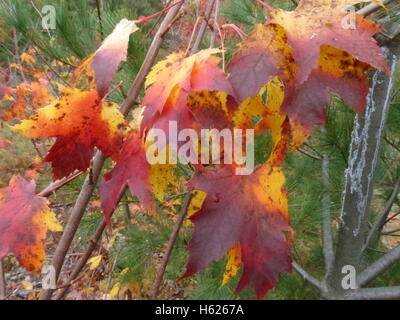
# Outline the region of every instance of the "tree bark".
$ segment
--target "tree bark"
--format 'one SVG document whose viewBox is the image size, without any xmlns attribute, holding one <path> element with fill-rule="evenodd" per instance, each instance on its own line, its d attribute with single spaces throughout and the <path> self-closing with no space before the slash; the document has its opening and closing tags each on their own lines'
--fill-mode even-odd
<svg viewBox="0 0 400 320">
<path fill-rule="evenodd" d="M 346 290 L 342 288 L 342 280 L 345 275 L 341 273 L 344 266 L 351 265 L 359 272 L 361 256 L 367 235 L 369 210 L 373 192 L 374 177 L 381 148 L 381 143 L 393 91 L 394 78 L 376 70 L 371 77 L 371 88 L 367 100 L 367 106 L 364 114 L 356 116 L 353 130 L 348 162 L 348 167 L 345 173 L 345 185 L 338 237 L 334 263 L 331 271 L 327 276 L 326 282 L 328 290 L 336 296 L 342 296 L 347 294 Z M 393 74 L 397 63 L 398 50 L 393 47 L 389 49 L 389 62 Z"/>
</svg>

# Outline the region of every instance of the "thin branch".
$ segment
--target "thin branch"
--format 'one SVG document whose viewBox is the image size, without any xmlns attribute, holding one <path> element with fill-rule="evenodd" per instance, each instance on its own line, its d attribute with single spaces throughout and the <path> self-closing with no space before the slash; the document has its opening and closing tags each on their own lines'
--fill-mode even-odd
<svg viewBox="0 0 400 320">
<path fill-rule="evenodd" d="M 68 291 L 70 287 L 76 280 L 83 269 L 87 263 L 88 259 L 90 258 L 98 243 L 101 237 L 106 226 L 105 220 L 104 218 L 99 225 L 95 233 L 91 239 L 89 245 L 86 250 L 83 256 L 79 260 L 77 264 L 74 267 L 70 275 L 67 280 L 65 285 L 63 285 L 61 289 L 55 297 L 55 300 L 60 300 L 64 298 Z"/>
<path fill-rule="evenodd" d="M 372 3 L 364 7 L 357 11 L 358 14 L 362 15 L 367 16 L 375 12 L 383 7 L 375 3 Z M 384 4 L 387 4 L 393 1 L 394 0 L 382 0 L 380 1 Z"/>
<path fill-rule="evenodd" d="M 69 182 L 73 180 L 79 176 L 83 174 L 84 173 L 80 171 L 76 171 L 70 175 L 69 176 L 56 181 L 50 184 L 38 194 L 38 196 L 45 197 L 47 197 L 55 191 L 59 189 L 63 186 Z"/>
<path fill-rule="evenodd" d="M 399 192 L 400 186 L 400 176 L 399 176 L 396 181 L 391 194 L 382 211 L 379 215 L 371 229 L 368 235 L 364 246 L 362 251 L 364 251 L 366 247 L 368 247 L 374 235 L 378 233 L 384 225 L 395 201 Z"/>
<path fill-rule="evenodd" d="M 381 233 L 384 235 L 391 235 L 394 233 L 400 232 L 400 228 L 399 228 L 385 232 Z M 392 235 L 394 236 L 400 236 L 398 235 Z"/>
<path fill-rule="evenodd" d="M 44 159 L 44 156 L 41 151 L 38 147 L 35 139 L 30 139 L 33 146 L 37 154 L 41 161 L 45 160 Z"/>
<path fill-rule="evenodd" d="M 384 225 L 388 223 L 390 221 L 396 217 L 400 215 L 400 212 L 398 212 L 393 215 L 389 217 L 385 220 Z"/>
<path fill-rule="evenodd" d="M 214 29 L 211 35 L 210 42 L 210 48 L 214 48 L 215 46 L 216 37 L 218 32 L 218 30 L 216 27 L 217 24 L 218 26 L 218 18 L 219 20 L 221 2 L 220 0 L 216 0 L 215 5 L 214 19 L 213 23 L 214 25 Z"/>
<path fill-rule="evenodd" d="M 189 55 L 190 48 L 191 48 L 194 37 L 194 36 L 196 33 L 198 26 L 199 23 L 201 18 L 202 17 L 198 16 L 195 21 L 194 26 L 193 24 L 193 29 L 190 36 L 187 47 L 185 51 L 185 57 Z"/>
<path fill-rule="evenodd" d="M 225 47 L 224 43 L 225 39 L 225 33 L 222 33 L 221 28 L 220 28 L 218 23 L 214 25 L 217 28 L 221 43 L 222 59 L 222 69 L 224 73 L 226 72 L 225 65 L 226 65 L 225 58 Z"/>
<path fill-rule="evenodd" d="M 160 22 L 163 17 L 163 15 L 159 15 L 161 16 L 158 16 L 156 20 L 153 24 L 152 26 L 146 34 L 146 37 L 150 36 L 153 31 L 156 27 L 159 22 Z M 171 6 L 171 4 L 173 0 L 168 0 L 168 1 L 165 6 L 164 8 L 167 8 L 170 4 Z"/>
<path fill-rule="evenodd" d="M 178 1 L 168 6 L 156 13 L 149 16 L 145 16 L 139 17 L 139 19 L 135 22 L 140 23 L 144 23 L 149 21 L 167 12 L 169 12 L 169 10 L 176 6 L 181 6 L 185 0 L 178 0 Z"/>
<path fill-rule="evenodd" d="M 98 18 L 100 31 L 101 39 L 104 40 L 103 25 L 102 17 L 101 6 L 100 0 L 96 0 L 96 6 Z"/>
<path fill-rule="evenodd" d="M 325 266 L 326 274 L 330 273 L 333 265 L 334 257 L 333 241 L 331 223 L 331 211 L 330 213 L 331 198 L 329 193 L 330 187 L 329 162 L 329 158 L 324 157 L 322 161 L 322 178 L 324 187 L 324 191 L 322 201 L 323 220 L 322 225 L 322 238 Z"/>
<path fill-rule="evenodd" d="M 72 210 L 61 239 L 58 244 L 53 258 L 51 264 L 55 269 L 56 277 L 59 277 L 64 261 L 66 255 L 74 237 L 81 220 L 89 202 L 101 173 L 104 164 L 105 158 L 102 152 L 98 151 L 94 157 L 92 174 L 87 176 L 83 185 L 80 193 Z M 121 112 L 126 115 L 137 100 L 144 83 L 146 76 L 152 67 L 163 42 L 163 37 L 165 31 L 178 13 L 183 2 L 181 0 L 178 5 L 169 10 L 152 42 L 141 67 L 132 85 L 127 97 L 124 101 L 121 108 Z M 40 300 L 46 300 L 51 299 L 53 290 L 49 289 L 43 291 L 40 296 Z"/>
<path fill-rule="evenodd" d="M 350 294 L 346 295 L 346 299 L 359 300 L 389 300 L 400 299 L 400 286 L 396 286 L 392 287 L 387 287 L 367 288 L 363 288 L 356 290 Z"/>
<path fill-rule="evenodd" d="M 248 35 L 238 27 L 234 24 L 225 24 L 221 26 L 222 29 L 231 28 L 237 33 L 242 40 L 246 39 L 246 38 Z"/>
<path fill-rule="evenodd" d="M 398 146 L 386 136 L 385 135 L 384 140 L 397 151 L 400 152 L 400 147 Z"/>
<path fill-rule="evenodd" d="M 199 28 L 199 30 L 195 41 L 193 46 L 190 51 L 190 55 L 194 54 L 199 50 L 202 39 L 203 40 L 208 23 L 207 22 L 210 17 L 212 13 L 215 2 L 215 0 L 210 0 L 209 2 L 208 0 L 206 11 L 203 16 L 203 20 Z"/>
<path fill-rule="evenodd" d="M 322 292 L 325 291 L 323 284 L 318 280 L 312 276 L 297 263 L 298 262 L 293 261 L 292 264 L 293 268 L 308 282 L 320 291 Z"/>
<path fill-rule="evenodd" d="M 156 299 L 158 295 L 165 271 L 171 255 L 172 251 L 174 247 L 180 230 L 187 213 L 192 197 L 191 191 L 189 190 L 185 197 L 179 214 L 170 238 L 167 245 L 161 264 L 158 270 L 154 286 L 151 295 L 151 299 Z"/>
<path fill-rule="evenodd" d="M 400 260 L 400 246 L 397 246 L 386 254 L 384 255 L 368 267 L 358 275 L 357 280 L 360 287 L 365 286 L 377 277 L 384 272 L 396 262 Z"/>
<path fill-rule="evenodd" d="M 5 300 L 6 296 L 6 285 L 4 269 L 3 263 L 3 259 L 0 259 L 0 300 Z"/>
</svg>

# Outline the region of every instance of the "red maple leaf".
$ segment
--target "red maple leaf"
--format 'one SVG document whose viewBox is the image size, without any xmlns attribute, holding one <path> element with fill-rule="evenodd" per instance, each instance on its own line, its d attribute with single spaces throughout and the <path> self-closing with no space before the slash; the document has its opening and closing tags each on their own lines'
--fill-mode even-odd
<svg viewBox="0 0 400 320">
<path fill-rule="evenodd" d="M 293 232 L 288 224 L 287 200 L 286 193 L 283 188 L 284 177 L 280 168 L 272 166 L 266 163 L 249 176 L 241 176 L 235 175 L 233 166 L 226 166 L 222 168 L 210 170 L 193 178 L 189 183 L 192 188 L 206 192 L 207 196 L 200 211 L 195 214 L 190 218 L 194 224 L 193 236 L 189 246 L 190 255 L 187 270 L 183 277 L 189 276 L 205 268 L 211 261 L 221 259 L 225 253 L 239 243 L 242 249 L 243 273 L 237 288 L 238 291 L 251 286 L 256 292 L 258 298 L 262 298 L 275 284 L 279 273 L 291 270 L 290 245 L 285 234 Z"/>
<path fill-rule="evenodd" d="M 9 253 L 13 253 L 23 267 L 30 271 L 37 272 L 41 270 L 42 264 L 45 257 L 45 246 L 43 242 L 46 236 L 48 230 L 55 231 L 62 231 L 62 228 L 56 219 L 55 214 L 49 209 L 47 199 L 39 196 L 35 195 L 35 183 L 32 179 L 30 182 L 19 176 L 14 176 L 11 180 L 9 186 L 0 190 L 0 260 Z"/>
</svg>

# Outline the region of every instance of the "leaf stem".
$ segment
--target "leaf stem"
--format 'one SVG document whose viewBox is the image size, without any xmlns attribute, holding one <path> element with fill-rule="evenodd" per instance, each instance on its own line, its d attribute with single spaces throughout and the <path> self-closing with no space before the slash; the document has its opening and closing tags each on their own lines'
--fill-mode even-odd
<svg viewBox="0 0 400 320">
<path fill-rule="evenodd" d="M 156 13 L 149 16 L 142 16 L 136 21 L 134 22 L 139 23 L 143 23 L 147 22 L 152 19 L 157 17 L 167 12 L 172 8 L 177 5 L 181 4 L 186 0 L 180 0 L 168 6 Z"/>
</svg>

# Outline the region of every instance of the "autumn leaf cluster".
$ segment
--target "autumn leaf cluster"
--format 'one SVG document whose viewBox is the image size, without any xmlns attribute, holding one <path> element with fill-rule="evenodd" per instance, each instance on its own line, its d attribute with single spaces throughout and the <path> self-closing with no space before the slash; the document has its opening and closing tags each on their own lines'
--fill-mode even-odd
<svg viewBox="0 0 400 320">
<path fill-rule="evenodd" d="M 294 235 L 289 223 L 288 198 L 282 164 L 287 153 L 304 143 L 315 125 L 324 125 L 331 94 L 340 96 L 348 106 L 358 112 L 364 112 L 368 90 L 367 71 L 374 68 L 389 72 L 385 59 L 373 36 L 381 30 L 380 26 L 358 14 L 354 14 L 355 28 L 345 28 L 342 23 L 349 15 L 344 8 L 364 1 L 356 0 L 301 0 L 295 10 L 290 12 L 279 9 L 269 10 L 265 24 L 254 25 L 254 30 L 241 42 L 223 71 L 221 62 L 223 55 L 221 49 L 206 49 L 190 56 L 182 51 L 174 52 L 155 65 L 147 77 L 142 104 L 144 108 L 137 126 L 129 125 L 115 104 L 106 101 L 112 80 L 121 62 L 126 60 L 129 35 L 137 29 L 133 21 L 122 20 L 96 52 L 84 61 L 76 71 L 71 85 L 60 87 L 60 97 L 51 99 L 47 105 L 37 109 L 34 115 L 14 126 L 13 130 L 30 138 L 57 138 L 44 161 L 52 163 L 54 180 L 65 177 L 76 171 L 87 171 L 96 148 L 114 160 L 114 168 L 104 176 L 99 187 L 103 210 L 108 224 L 126 186 L 153 215 L 162 203 L 169 185 L 178 183 L 174 164 L 150 164 L 146 159 L 146 138 L 151 128 L 162 129 L 169 137 L 169 122 L 176 121 L 179 129 L 253 129 L 257 136 L 270 131 L 273 142 L 273 149 L 267 161 L 258 166 L 251 175 L 235 175 L 235 169 L 243 165 L 238 163 L 210 166 L 196 165 L 194 172 L 186 183 L 188 192 L 193 192 L 189 213 L 193 226 L 193 235 L 188 247 L 190 256 L 184 278 L 202 270 L 213 260 L 219 260 L 228 253 L 228 263 L 224 278 L 225 283 L 242 268 L 242 273 L 237 290 L 252 287 L 260 299 L 276 284 L 279 273 L 291 270 L 290 253 Z M 16 178 L 0 194 L 0 229 L 11 224 L 19 231 L 18 223 L 28 223 L 36 227 L 17 244 L 10 228 L 0 234 L 0 258 L 11 251 L 31 270 L 37 270 L 44 257 L 42 241 L 44 229 L 59 230 L 43 199 L 35 196 L 33 183 Z M 17 199 L 23 199 L 26 204 L 22 209 L 12 204 Z M 0 96 L 9 96 L 9 92 L 0 85 Z M 169 140 L 162 147 L 175 152 Z M 84 79 L 85 86 L 78 89 L 79 80 Z"/>
</svg>

